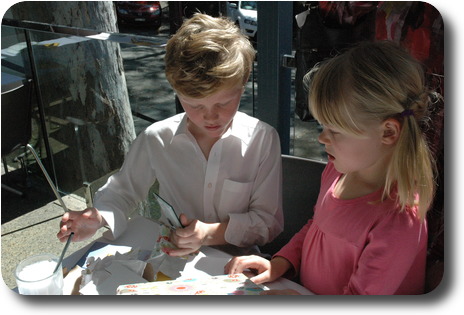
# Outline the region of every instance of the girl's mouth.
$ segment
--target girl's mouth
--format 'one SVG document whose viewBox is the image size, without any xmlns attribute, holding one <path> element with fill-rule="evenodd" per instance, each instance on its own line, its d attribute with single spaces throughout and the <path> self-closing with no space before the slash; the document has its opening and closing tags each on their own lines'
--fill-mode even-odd
<svg viewBox="0 0 464 315">
<path fill-rule="evenodd" d="M 328 158 L 328 160 L 332 162 L 333 161 L 335 160 L 335 157 L 327 152 L 326 151 Z"/>
</svg>

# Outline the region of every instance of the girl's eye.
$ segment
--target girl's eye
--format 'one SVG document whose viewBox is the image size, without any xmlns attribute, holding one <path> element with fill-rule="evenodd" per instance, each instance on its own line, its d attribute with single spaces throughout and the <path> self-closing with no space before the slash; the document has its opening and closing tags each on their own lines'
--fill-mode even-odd
<svg viewBox="0 0 464 315">
<path fill-rule="evenodd" d="M 330 134 L 333 136 L 340 134 L 340 132 L 334 130 L 327 126 L 323 125 L 322 125 L 324 130 L 325 130 Z"/>
</svg>

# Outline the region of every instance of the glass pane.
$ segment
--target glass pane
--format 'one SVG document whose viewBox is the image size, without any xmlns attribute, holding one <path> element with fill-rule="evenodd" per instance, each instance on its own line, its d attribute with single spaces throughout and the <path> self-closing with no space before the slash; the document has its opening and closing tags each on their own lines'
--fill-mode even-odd
<svg viewBox="0 0 464 315">
<path fill-rule="evenodd" d="M 51 162 L 55 167 L 58 188 L 63 192 L 71 192 L 82 187 L 83 182 L 91 182 L 120 167 L 123 161 L 123 156 L 94 156 L 95 148 L 112 139 L 99 139 L 100 131 L 111 128 L 115 116 L 103 119 L 99 111 L 105 110 L 89 106 L 100 100 L 96 99 L 105 96 L 107 87 L 99 86 L 98 78 L 88 78 L 82 69 L 97 69 L 102 73 L 112 73 L 111 67 L 116 67 L 114 71 L 123 73 L 128 100 L 126 106 L 130 106 L 130 118 L 133 125 L 133 138 L 154 122 L 170 117 L 178 112 L 174 92 L 166 80 L 164 69 L 164 47 L 150 44 L 167 42 L 170 32 L 168 23 L 164 23 L 155 30 L 148 27 L 132 27 L 125 25 L 123 33 L 107 34 L 99 34 L 95 31 L 93 36 L 83 36 L 68 35 L 32 30 L 28 31 L 32 44 L 33 58 L 40 98 L 45 115 L 46 139 L 41 135 L 38 105 L 34 105 L 37 144 L 41 157 L 48 159 L 44 140 L 48 140 L 52 154 Z M 316 122 L 301 122 L 297 116 L 292 114 L 291 129 L 291 154 L 320 160 L 324 160 L 323 148 L 317 141 L 319 130 Z M 254 117 L 257 95 L 257 60 L 241 100 L 240 110 Z M 25 30 L 2 26 L 2 46 L 10 49 L 20 48 L 22 57 L 16 57 L 16 64 L 24 65 L 24 60 L 29 63 L 24 35 L 14 45 L 6 45 L 8 39 L 7 32 L 3 30 L 10 28 L 10 32 L 23 34 Z M 92 159 L 104 159 L 104 167 L 93 167 Z M 292 89 L 291 111 L 293 114 L 295 105 L 294 92 Z M 114 61 L 119 59 L 110 57 L 111 52 L 121 57 L 121 65 Z M 2 49 L 2 58 L 9 51 Z M 85 30 L 77 30 L 81 34 L 85 34 Z M 33 77 L 29 71 L 28 76 Z M 91 151 L 89 146 L 94 146 Z"/>
</svg>

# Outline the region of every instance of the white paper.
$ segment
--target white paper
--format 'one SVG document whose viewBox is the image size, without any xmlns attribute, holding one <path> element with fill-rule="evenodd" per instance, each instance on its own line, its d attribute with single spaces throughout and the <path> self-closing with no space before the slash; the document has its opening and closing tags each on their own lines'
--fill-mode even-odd
<svg viewBox="0 0 464 315">
<path fill-rule="evenodd" d="M 194 277 L 215 276 L 224 274 L 224 267 L 230 259 L 230 257 L 221 257 L 207 256 L 201 251 L 193 260 L 193 261 L 186 265 L 184 270 L 181 273 L 183 278 L 188 277 Z"/>
<path fill-rule="evenodd" d="M 83 287 L 79 292 L 84 295 L 115 295 L 117 287 L 120 285 L 132 283 L 143 283 L 148 282 L 144 278 L 128 268 L 124 266 L 118 261 L 113 261 L 106 269 L 110 274 L 111 276 L 107 278 L 96 286 L 93 280 Z"/>
</svg>

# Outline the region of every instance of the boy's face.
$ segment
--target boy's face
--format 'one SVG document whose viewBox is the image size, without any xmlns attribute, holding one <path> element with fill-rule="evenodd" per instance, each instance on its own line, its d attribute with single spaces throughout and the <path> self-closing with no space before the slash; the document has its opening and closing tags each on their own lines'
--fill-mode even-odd
<svg viewBox="0 0 464 315">
<path fill-rule="evenodd" d="M 216 139 L 220 138 L 228 129 L 238 109 L 241 97 L 245 88 L 240 84 L 234 86 L 225 88 L 220 90 L 214 94 L 204 98 L 191 98 L 187 96 L 179 94 L 178 97 L 181 104 L 189 119 L 188 129 L 198 141 L 198 137 Z"/>
</svg>

